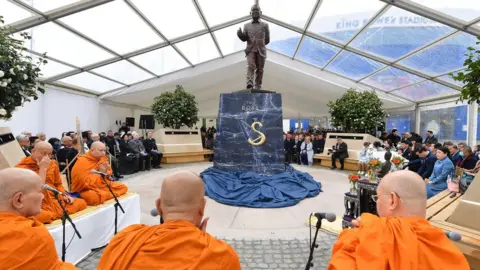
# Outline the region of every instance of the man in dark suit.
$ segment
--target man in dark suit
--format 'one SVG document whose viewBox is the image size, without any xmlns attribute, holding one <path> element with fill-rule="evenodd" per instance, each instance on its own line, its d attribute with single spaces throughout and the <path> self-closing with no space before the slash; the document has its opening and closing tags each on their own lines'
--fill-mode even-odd
<svg viewBox="0 0 480 270">
<path fill-rule="evenodd" d="M 454 145 L 449 145 L 448 148 L 450 152 L 451 158 L 452 161 L 455 166 L 460 163 L 463 159 L 458 148 L 458 146 Z"/>
<path fill-rule="evenodd" d="M 396 129 L 392 129 L 390 133 L 390 134 L 387 135 L 387 140 L 391 140 L 391 141 L 393 145 L 393 146 L 397 147 L 397 145 L 400 141 L 401 139 L 399 135 L 398 134 L 398 130 Z"/>
<path fill-rule="evenodd" d="M 291 163 L 293 162 L 294 150 L 295 142 L 292 138 L 292 135 L 290 134 L 286 134 L 286 138 L 284 142 L 285 156 L 285 162 L 290 164 Z"/>
<path fill-rule="evenodd" d="M 410 152 L 411 142 L 407 140 L 402 140 L 400 148 L 402 152 L 401 154 L 403 158 L 408 159 L 410 158 Z"/>
<path fill-rule="evenodd" d="M 344 170 L 344 160 L 349 157 L 348 154 L 348 148 L 347 143 L 343 142 L 342 138 L 337 138 L 337 144 L 336 144 L 334 149 L 332 149 L 331 159 L 332 161 L 332 169 L 336 169 L 336 159 L 338 159 L 340 163 L 341 167 L 340 170 Z"/>
<path fill-rule="evenodd" d="M 147 133 L 147 137 L 143 142 L 146 152 L 150 155 L 152 159 L 151 163 L 154 168 L 161 168 L 160 163 L 163 156 L 163 153 L 159 152 L 156 143 L 155 139 L 152 137 L 154 132 L 150 131 Z"/>
<path fill-rule="evenodd" d="M 437 160 L 436 154 L 434 153 L 429 152 L 427 148 L 423 147 L 419 149 L 418 155 L 422 160 L 422 164 L 420 168 L 417 173 L 423 178 L 421 179 L 428 179 L 431 175 L 432 174 L 435 163 Z"/>
<path fill-rule="evenodd" d="M 424 144 L 428 143 L 429 144 L 434 144 L 438 143 L 438 139 L 434 136 L 432 131 L 430 130 L 428 130 L 427 133 L 427 137 L 425 139 Z"/>
<path fill-rule="evenodd" d="M 22 150 L 27 157 L 31 155 L 31 153 L 29 150 L 30 143 L 29 138 L 28 136 L 24 135 L 18 135 L 16 138 Z"/>
<path fill-rule="evenodd" d="M 259 20 L 262 13 L 260 7 L 257 5 L 253 5 L 250 13 L 252 17 L 252 21 L 245 24 L 243 31 L 240 27 L 237 32 L 237 35 L 240 40 L 247 43 L 245 51 L 248 63 L 247 78 L 247 89 L 253 88 L 256 89 L 261 89 L 264 68 L 266 57 L 266 45 L 268 45 L 270 41 L 270 37 L 268 24 Z M 255 86 L 254 83 L 254 75 L 255 77 Z"/>
</svg>

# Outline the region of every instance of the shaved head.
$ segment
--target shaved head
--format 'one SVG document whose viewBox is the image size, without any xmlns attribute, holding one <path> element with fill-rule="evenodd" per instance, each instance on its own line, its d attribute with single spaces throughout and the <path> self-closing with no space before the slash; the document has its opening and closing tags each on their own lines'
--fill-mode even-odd
<svg viewBox="0 0 480 270">
<path fill-rule="evenodd" d="M 49 151 L 53 150 L 53 148 L 51 144 L 47 142 L 43 141 L 39 141 L 35 143 L 34 148 L 35 149 L 36 149 L 40 151 Z"/>
<path fill-rule="evenodd" d="M 377 201 L 377 208 L 379 216 L 413 216 L 425 218 L 426 214 L 426 206 L 427 200 L 426 185 L 420 176 L 416 173 L 406 170 L 400 170 L 386 175 L 381 181 L 377 189 L 378 200 Z"/>
<path fill-rule="evenodd" d="M 105 144 L 99 141 L 95 142 L 93 142 L 90 148 L 90 152 L 95 158 L 99 159 L 104 156 L 106 155 L 106 148 Z"/>
<path fill-rule="evenodd" d="M 43 197 L 41 186 L 42 186 L 42 181 L 39 175 L 31 170 L 18 168 L 9 168 L 0 170 L 0 212 L 10 212 L 17 213 L 26 217 L 34 216 L 40 213 L 41 205 Z"/>
<path fill-rule="evenodd" d="M 45 156 L 50 157 L 53 151 L 53 148 L 51 144 L 47 142 L 43 141 L 40 141 L 35 144 L 31 154 L 32 159 L 38 163 L 36 164 L 40 163 L 40 162 Z"/>
<path fill-rule="evenodd" d="M 198 226 L 202 219 L 206 202 L 204 195 L 204 184 L 201 178 L 196 173 L 185 171 L 180 171 L 169 176 L 164 179 L 159 200 L 157 200 L 157 208 L 159 212 L 163 217 L 165 221 L 174 220 L 184 220 L 189 221 Z"/>
</svg>

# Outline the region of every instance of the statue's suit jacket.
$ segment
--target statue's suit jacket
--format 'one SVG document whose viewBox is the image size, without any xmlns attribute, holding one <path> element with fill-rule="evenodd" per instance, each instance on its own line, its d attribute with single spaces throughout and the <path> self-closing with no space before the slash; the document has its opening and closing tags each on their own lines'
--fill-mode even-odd
<svg viewBox="0 0 480 270">
<path fill-rule="evenodd" d="M 246 40 L 242 39 L 243 41 L 247 41 L 247 45 L 245 50 L 245 54 L 248 55 L 255 47 L 260 55 L 266 58 L 266 46 L 270 41 L 270 36 L 268 24 L 260 20 L 258 23 L 253 23 L 253 21 L 249 22 L 244 25 L 243 35 Z M 257 27 L 256 24 L 260 24 L 260 27 Z"/>
</svg>

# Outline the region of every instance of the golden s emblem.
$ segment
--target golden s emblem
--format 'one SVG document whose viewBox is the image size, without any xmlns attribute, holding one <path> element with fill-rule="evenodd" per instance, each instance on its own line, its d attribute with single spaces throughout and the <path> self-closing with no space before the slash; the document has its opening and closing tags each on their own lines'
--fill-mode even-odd
<svg viewBox="0 0 480 270">
<path fill-rule="evenodd" d="M 259 128 L 263 127 L 263 125 L 262 123 L 257 121 L 252 123 L 251 126 L 252 131 L 258 134 L 258 137 L 253 140 L 250 137 L 248 140 L 249 144 L 255 146 L 259 146 L 264 144 L 266 140 L 266 138 L 265 134 L 264 134 L 258 130 L 257 131 L 257 127 Z"/>
</svg>

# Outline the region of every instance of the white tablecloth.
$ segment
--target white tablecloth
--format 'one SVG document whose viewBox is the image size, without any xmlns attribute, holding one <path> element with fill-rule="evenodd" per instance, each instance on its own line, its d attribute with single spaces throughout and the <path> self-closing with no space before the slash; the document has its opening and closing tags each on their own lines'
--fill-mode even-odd
<svg viewBox="0 0 480 270">
<path fill-rule="evenodd" d="M 65 261 L 76 264 L 88 255 L 92 249 L 106 245 L 114 235 L 114 224 L 115 212 L 114 205 L 110 200 L 109 204 L 105 204 L 100 206 L 91 212 L 72 219 L 82 238 L 81 240 L 75 235 L 69 246 L 69 243 L 75 233 L 70 223 L 66 220 L 66 232 L 65 237 L 67 248 Z M 140 223 L 140 202 L 138 194 L 128 194 L 120 198 L 120 203 L 125 211 L 125 215 L 118 207 L 118 217 L 117 221 L 118 227 L 118 232 L 130 225 Z M 57 252 L 61 260 L 62 252 L 62 243 L 63 231 L 61 223 L 58 225 L 48 226 L 49 231 L 54 239 Z"/>
<path fill-rule="evenodd" d="M 386 152 L 387 151 L 376 151 L 378 152 L 373 152 L 373 157 L 376 158 L 382 162 L 382 163 L 386 161 L 385 160 L 384 156 Z M 392 155 L 392 158 L 397 157 L 403 157 L 395 151 L 391 151 Z M 404 158 L 405 160 L 405 162 L 403 163 L 408 163 L 408 160 Z"/>
</svg>

